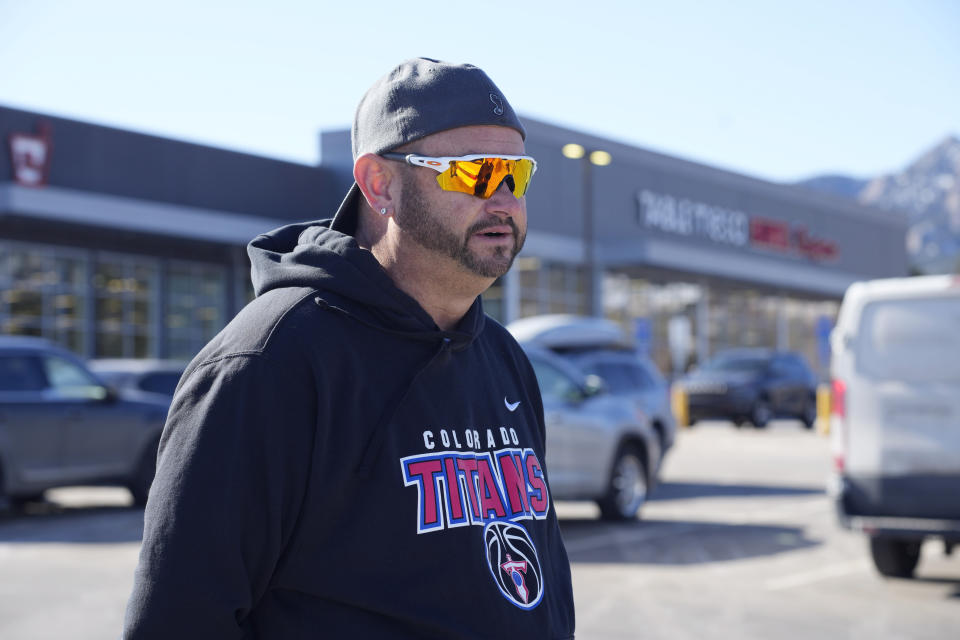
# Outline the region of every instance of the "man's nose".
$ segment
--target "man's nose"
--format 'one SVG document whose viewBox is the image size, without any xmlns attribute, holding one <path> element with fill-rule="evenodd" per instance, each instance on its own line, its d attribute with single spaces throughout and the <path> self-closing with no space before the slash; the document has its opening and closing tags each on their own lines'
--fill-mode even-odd
<svg viewBox="0 0 960 640">
<path fill-rule="evenodd" d="M 522 200 L 515 197 L 513 193 L 513 187 L 514 185 L 512 176 L 506 176 L 501 182 L 494 194 L 487 200 L 487 210 L 505 215 L 514 216 L 518 215 L 522 212 L 523 206 Z"/>
</svg>

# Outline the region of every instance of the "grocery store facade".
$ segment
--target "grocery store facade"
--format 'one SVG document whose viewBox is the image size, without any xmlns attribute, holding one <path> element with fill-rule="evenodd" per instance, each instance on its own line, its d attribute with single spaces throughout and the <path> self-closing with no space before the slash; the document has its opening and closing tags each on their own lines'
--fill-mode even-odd
<svg viewBox="0 0 960 640">
<path fill-rule="evenodd" d="M 802 350 L 815 366 L 822 364 L 825 337 L 845 287 L 854 280 L 907 274 L 903 217 L 784 185 L 777 185 L 528 119 L 528 149 L 540 166 L 528 196 L 529 230 L 526 245 L 513 270 L 485 294 L 486 310 L 503 321 L 543 313 L 597 313 L 620 321 L 666 372 L 679 371 L 725 346 L 750 345 L 780 346 Z M 0 161 L 0 333 L 47 336 L 88 357 L 191 357 L 251 296 L 245 245 L 254 236 L 284 223 L 329 217 L 350 181 L 349 131 L 324 132 L 320 137 L 321 165 L 302 165 L 0 107 L 0 136 L 7 148 Z M 582 158 L 567 158 L 562 150 L 573 142 L 587 151 Z M 609 153 L 610 164 L 591 164 L 591 150 Z"/>
<path fill-rule="evenodd" d="M 318 168 L 279 161 L 110 128 L 0 107 L 0 139 L 6 147 L 0 157 L 0 333 L 46 336 L 87 357 L 191 357 L 244 305 L 251 295 L 245 244 L 256 235 L 289 221 L 319 217 L 318 204 L 329 190 L 327 173 Z"/>
</svg>

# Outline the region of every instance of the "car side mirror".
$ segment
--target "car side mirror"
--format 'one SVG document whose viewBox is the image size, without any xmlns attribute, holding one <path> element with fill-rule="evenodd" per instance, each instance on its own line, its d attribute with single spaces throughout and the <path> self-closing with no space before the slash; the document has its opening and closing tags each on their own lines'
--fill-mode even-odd
<svg viewBox="0 0 960 640">
<path fill-rule="evenodd" d="M 98 400 L 103 403 L 107 404 L 111 404 L 116 402 L 119 398 L 119 394 L 116 389 L 111 386 L 107 385 L 107 386 L 100 387 L 103 391 L 102 395 L 98 394 Z"/>
<path fill-rule="evenodd" d="M 586 398 L 597 396 L 607 392 L 607 386 L 605 381 L 601 377 L 594 374 L 591 374 L 585 377 L 583 389 Z"/>
</svg>

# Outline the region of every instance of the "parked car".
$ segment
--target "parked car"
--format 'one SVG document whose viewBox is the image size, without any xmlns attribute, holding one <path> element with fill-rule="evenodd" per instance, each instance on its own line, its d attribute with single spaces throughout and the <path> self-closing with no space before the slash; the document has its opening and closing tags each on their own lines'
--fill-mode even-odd
<svg viewBox="0 0 960 640">
<path fill-rule="evenodd" d="M 152 359 L 95 359 L 88 362 L 89 368 L 111 387 L 138 393 L 160 394 L 170 400 L 188 363 L 183 361 Z"/>
<path fill-rule="evenodd" d="M 22 337 L 0 337 L 0 502 L 17 503 L 40 497 L 46 489 L 77 484 L 116 484 L 128 487 L 137 505 L 144 505 L 154 473 L 156 452 L 170 400 L 144 397 L 133 399 L 109 387 L 75 355 L 43 339 Z"/>
<path fill-rule="evenodd" d="M 673 446 L 676 436 L 676 423 L 671 408 L 669 385 L 652 361 L 638 352 L 632 340 L 620 326 L 608 319 L 564 314 L 548 314 L 516 320 L 507 327 L 520 342 L 548 349 L 573 363 L 586 374 L 600 377 L 611 394 L 631 399 L 648 418 L 657 435 L 661 457 Z"/>
<path fill-rule="evenodd" d="M 842 526 L 868 534 L 874 565 L 883 576 L 912 577 L 917 567 L 922 543 L 929 538 L 943 539 L 947 553 L 960 541 L 960 330 L 960 278 L 948 276 L 929 276 L 855 283 L 846 290 L 831 339 L 832 410 L 830 435 L 835 468 L 829 486 Z"/>
<path fill-rule="evenodd" d="M 563 500 L 593 500 L 599 505 L 602 518 L 612 520 L 629 520 L 637 517 L 655 483 L 661 457 L 657 437 L 647 417 L 636 409 L 632 401 L 610 394 L 599 377 L 587 375 L 569 362 L 550 352 L 533 345 L 523 345 L 534 368 L 543 399 L 548 441 L 547 458 L 553 498 Z"/>
<path fill-rule="evenodd" d="M 738 427 L 750 421 L 756 428 L 764 428 L 774 418 L 797 418 L 809 429 L 815 424 L 817 411 L 816 397 L 817 379 L 801 355 L 794 352 L 757 348 L 720 350 L 711 360 L 678 381 L 687 398 L 690 423 L 711 418 L 732 420 Z"/>
</svg>

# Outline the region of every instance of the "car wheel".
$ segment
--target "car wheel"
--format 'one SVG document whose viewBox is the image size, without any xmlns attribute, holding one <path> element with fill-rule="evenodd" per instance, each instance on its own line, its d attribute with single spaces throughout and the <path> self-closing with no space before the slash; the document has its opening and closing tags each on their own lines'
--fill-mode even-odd
<svg viewBox="0 0 960 640">
<path fill-rule="evenodd" d="M 804 405 L 804 407 L 801 415 L 801 419 L 805 428 L 810 429 L 813 427 L 816 422 L 817 416 L 816 398 L 808 398 Z"/>
<path fill-rule="evenodd" d="M 751 416 L 750 420 L 754 427 L 760 429 L 765 428 L 772 418 L 772 411 L 768 401 L 764 399 L 758 399 L 755 404 L 751 412 Z"/>
<path fill-rule="evenodd" d="M 159 440 L 155 440 L 147 447 L 143 453 L 132 478 L 127 485 L 136 506 L 145 506 L 147 501 L 150 487 L 152 483 L 156 470 L 156 464 L 157 452 L 159 445 Z"/>
<path fill-rule="evenodd" d="M 611 472 L 606 495 L 598 503 L 604 520 L 623 521 L 634 519 L 646 501 L 648 489 L 646 469 L 638 447 L 626 444 L 618 453 Z"/>
<path fill-rule="evenodd" d="M 921 541 L 904 540 L 882 537 L 870 537 L 870 550 L 875 565 L 880 574 L 888 577 L 907 578 L 912 578 L 919 560 Z"/>
</svg>

